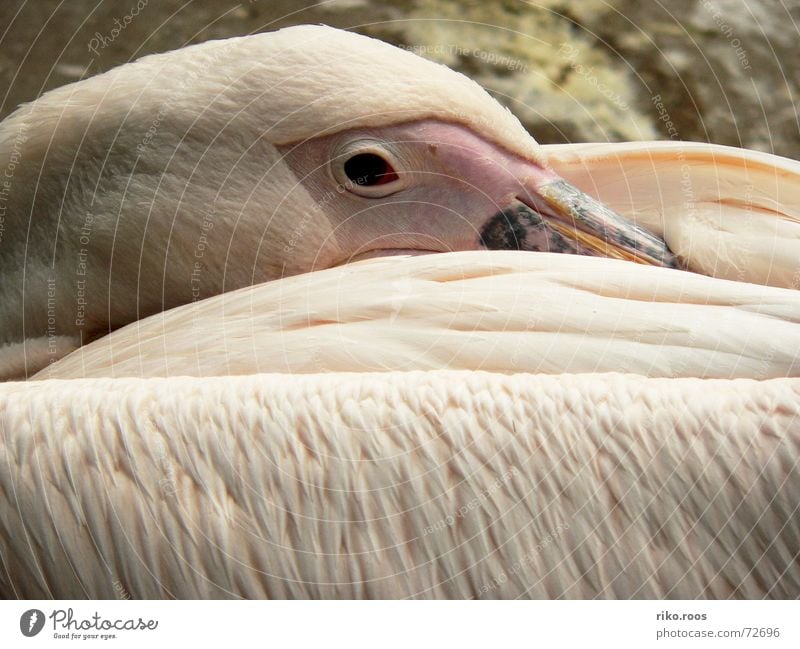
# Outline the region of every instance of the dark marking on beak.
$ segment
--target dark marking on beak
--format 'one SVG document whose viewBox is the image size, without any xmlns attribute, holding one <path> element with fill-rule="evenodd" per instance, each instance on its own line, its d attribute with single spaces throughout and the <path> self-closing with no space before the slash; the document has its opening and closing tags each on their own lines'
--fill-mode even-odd
<svg viewBox="0 0 800 649">
<path fill-rule="evenodd" d="M 547 220 L 540 214 L 521 202 L 517 202 L 508 208 L 496 214 L 485 224 L 480 233 L 480 245 L 489 250 L 519 250 L 539 252 L 547 252 L 599 256 L 598 253 L 565 236 L 560 232 L 550 227 Z"/>
</svg>

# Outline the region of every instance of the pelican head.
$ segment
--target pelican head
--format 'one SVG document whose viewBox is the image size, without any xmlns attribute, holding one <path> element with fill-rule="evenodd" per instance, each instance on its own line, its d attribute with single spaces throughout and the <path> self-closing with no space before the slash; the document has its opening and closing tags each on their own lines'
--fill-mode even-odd
<svg viewBox="0 0 800 649">
<path fill-rule="evenodd" d="M 18 110 L 0 125 L 0 162 L 13 166 L 13 177 L 5 190 L 4 237 L 0 258 L 3 277 L 0 343 L 47 344 L 37 355 L 27 348 L 26 373 L 83 343 L 147 315 L 239 287 L 378 255 L 480 249 L 515 249 L 611 256 L 666 267 L 676 263 L 661 239 L 627 221 L 571 185 L 549 167 L 543 151 L 515 117 L 468 77 L 378 40 L 323 26 L 296 26 L 275 32 L 201 44 L 173 52 L 151 56 L 51 92 Z"/>
</svg>

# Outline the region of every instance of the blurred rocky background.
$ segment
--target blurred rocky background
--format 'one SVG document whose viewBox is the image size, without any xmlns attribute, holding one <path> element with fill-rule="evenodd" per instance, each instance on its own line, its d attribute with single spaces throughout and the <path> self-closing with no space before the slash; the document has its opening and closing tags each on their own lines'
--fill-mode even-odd
<svg viewBox="0 0 800 649">
<path fill-rule="evenodd" d="M 475 78 L 518 115 L 541 143 L 673 138 L 730 144 L 800 158 L 800 119 L 796 108 L 800 94 L 800 0 L 583 0 L 496 0 L 492 1 L 422 0 L 330 0 L 317 3 L 275 0 L 1 0 L 0 13 L 0 118 L 45 91 L 145 55 L 211 39 L 271 30 L 296 23 L 325 23 L 377 36 L 454 67 Z"/>
</svg>

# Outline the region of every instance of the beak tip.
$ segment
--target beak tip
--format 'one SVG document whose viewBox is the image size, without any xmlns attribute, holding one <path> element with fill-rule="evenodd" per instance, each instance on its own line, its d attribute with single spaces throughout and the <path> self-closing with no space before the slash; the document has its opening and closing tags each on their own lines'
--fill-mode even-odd
<svg viewBox="0 0 800 649">
<path fill-rule="evenodd" d="M 595 255 L 624 259 L 642 264 L 673 268 L 681 267 L 664 240 L 621 216 L 607 206 L 560 177 L 537 187 L 536 192 L 539 199 L 533 207 L 547 218 L 549 225 L 567 237 L 581 243 Z"/>
</svg>

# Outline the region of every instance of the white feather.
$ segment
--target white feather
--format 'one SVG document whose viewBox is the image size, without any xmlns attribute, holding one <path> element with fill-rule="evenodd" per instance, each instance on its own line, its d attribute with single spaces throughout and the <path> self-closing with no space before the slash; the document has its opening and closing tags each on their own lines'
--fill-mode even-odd
<svg viewBox="0 0 800 649">
<path fill-rule="evenodd" d="M 656 379 L 611 374 L 542 376 L 435 371 L 205 378 L 72 380 L 0 385 L 0 596 L 38 598 L 195 597 L 550 598 L 797 598 L 800 594 L 800 518 L 797 514 L 800 384 L 797 380 L 735 381 Z"/>
<path fill-rule="evenodd" d="M 67 378 L 111 376 L 208 376 L 260 373 L 366 372 L 420 369 L 468 369 L 507 373 L 628 372 L 649 376 L 719 378 L 773 378 L 800 374 L 800 292 L 721 280 L 685 272 L 599 258 L 537 253 L 475 251 L 402 258 L 381 258 L 250 287 L 171 310 L 132 324 L 80 349 L 35 377 Z"/>
</svg>

